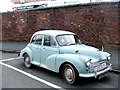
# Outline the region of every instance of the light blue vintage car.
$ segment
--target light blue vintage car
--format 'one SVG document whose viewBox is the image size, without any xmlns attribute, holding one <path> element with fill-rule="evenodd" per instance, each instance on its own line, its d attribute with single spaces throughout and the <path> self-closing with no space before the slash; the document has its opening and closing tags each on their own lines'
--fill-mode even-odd
<svg viewBox="0 0 120 90">
<path fill-rule="evenodd" d="M 59 30 L 42 30 L 44 31 L 39 31 L 33 34 L 33 35 L 31 38 L 30 42 L 20 53 L 20 57 L 24 57 L 24 63 L 27 68 L 29 68 L 33 65 L 36 65 L 52 71 L 57 73 L 61 73 L 62 74 L 65 81 L 70 84 L 74 84 L 77 80 L 78 77 L 84 77 L 86 78 L 93 77 L 97 78 L 102 76 L 106 73 L 112 69 L 110 62 L 111 55 L 109 53 L 101 51 L 99 49 L 89 46 L 82 44 L 79 39 L 77 35 L 71 32 Z"/>
</svg>

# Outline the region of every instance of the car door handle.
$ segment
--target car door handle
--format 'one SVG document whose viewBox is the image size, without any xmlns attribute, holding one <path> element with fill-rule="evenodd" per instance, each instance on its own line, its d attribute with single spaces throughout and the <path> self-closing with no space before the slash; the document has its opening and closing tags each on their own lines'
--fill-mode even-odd
<svg viewBox="0 0 120 90">
<path fill-rule="evenodd" d="M 44 46 L 42 49 L 46 49 Z"/>
</svg>

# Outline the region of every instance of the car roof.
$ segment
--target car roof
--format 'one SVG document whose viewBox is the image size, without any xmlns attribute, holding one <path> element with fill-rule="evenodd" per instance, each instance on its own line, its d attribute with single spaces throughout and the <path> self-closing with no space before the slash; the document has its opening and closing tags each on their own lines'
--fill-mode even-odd
<svg viewBox="0 0 120 90">
<path fill-rule="evenodd" d="M 37 34 L 41 34 L 53 36 L 54 37 L 58 35 L 67 34 L 75 34 L 73 33 L 68 31 L 62 30 L 43 30 L 41 31 L 37 31 L 36 34 L 35 32 L 33 36 Z"/>
</svg>

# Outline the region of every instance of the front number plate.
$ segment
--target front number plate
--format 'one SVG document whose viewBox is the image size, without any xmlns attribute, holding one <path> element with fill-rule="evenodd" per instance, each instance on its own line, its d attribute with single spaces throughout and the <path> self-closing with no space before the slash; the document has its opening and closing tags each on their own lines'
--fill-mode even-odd
<svg viewBox="0 0 120 90">
<path fill-rule="evenodd" d="M 106 68 L 106 63 L 102 63 L 95 65 L 95 68 L 93 68 L 97 71 L 99 71 L 105 68 Z"/>
</svg>

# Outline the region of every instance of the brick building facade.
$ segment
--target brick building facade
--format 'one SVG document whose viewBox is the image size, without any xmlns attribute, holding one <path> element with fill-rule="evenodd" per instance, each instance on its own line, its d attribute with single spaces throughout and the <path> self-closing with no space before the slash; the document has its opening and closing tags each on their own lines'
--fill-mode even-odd
<svg viewBox="0 0 120 90">
<path fill-rule="evenodd" d="M 29 41 L 33 33 L 39 30 L 48 29 L 59 29 L 71 31 L 77 34 L 82 42 L 83 43 L 90 45 L 94 45 L 94 46 L 98 45 L 102 45 L 105 47 L 120 47 L 120 25 L 119 27 L 120 14 L 117 12 L 120 12 L 119 2 L 110 3 L 102 3 L 92 4 L 78 5 L 63 7 L 52 8 L 35 10 L 31 11 L 23 11 L 11 12 L 3 13 L 2 16 L 2 41 L 10 41 L 8 40 L 17 41 Z"/>
</svg>

